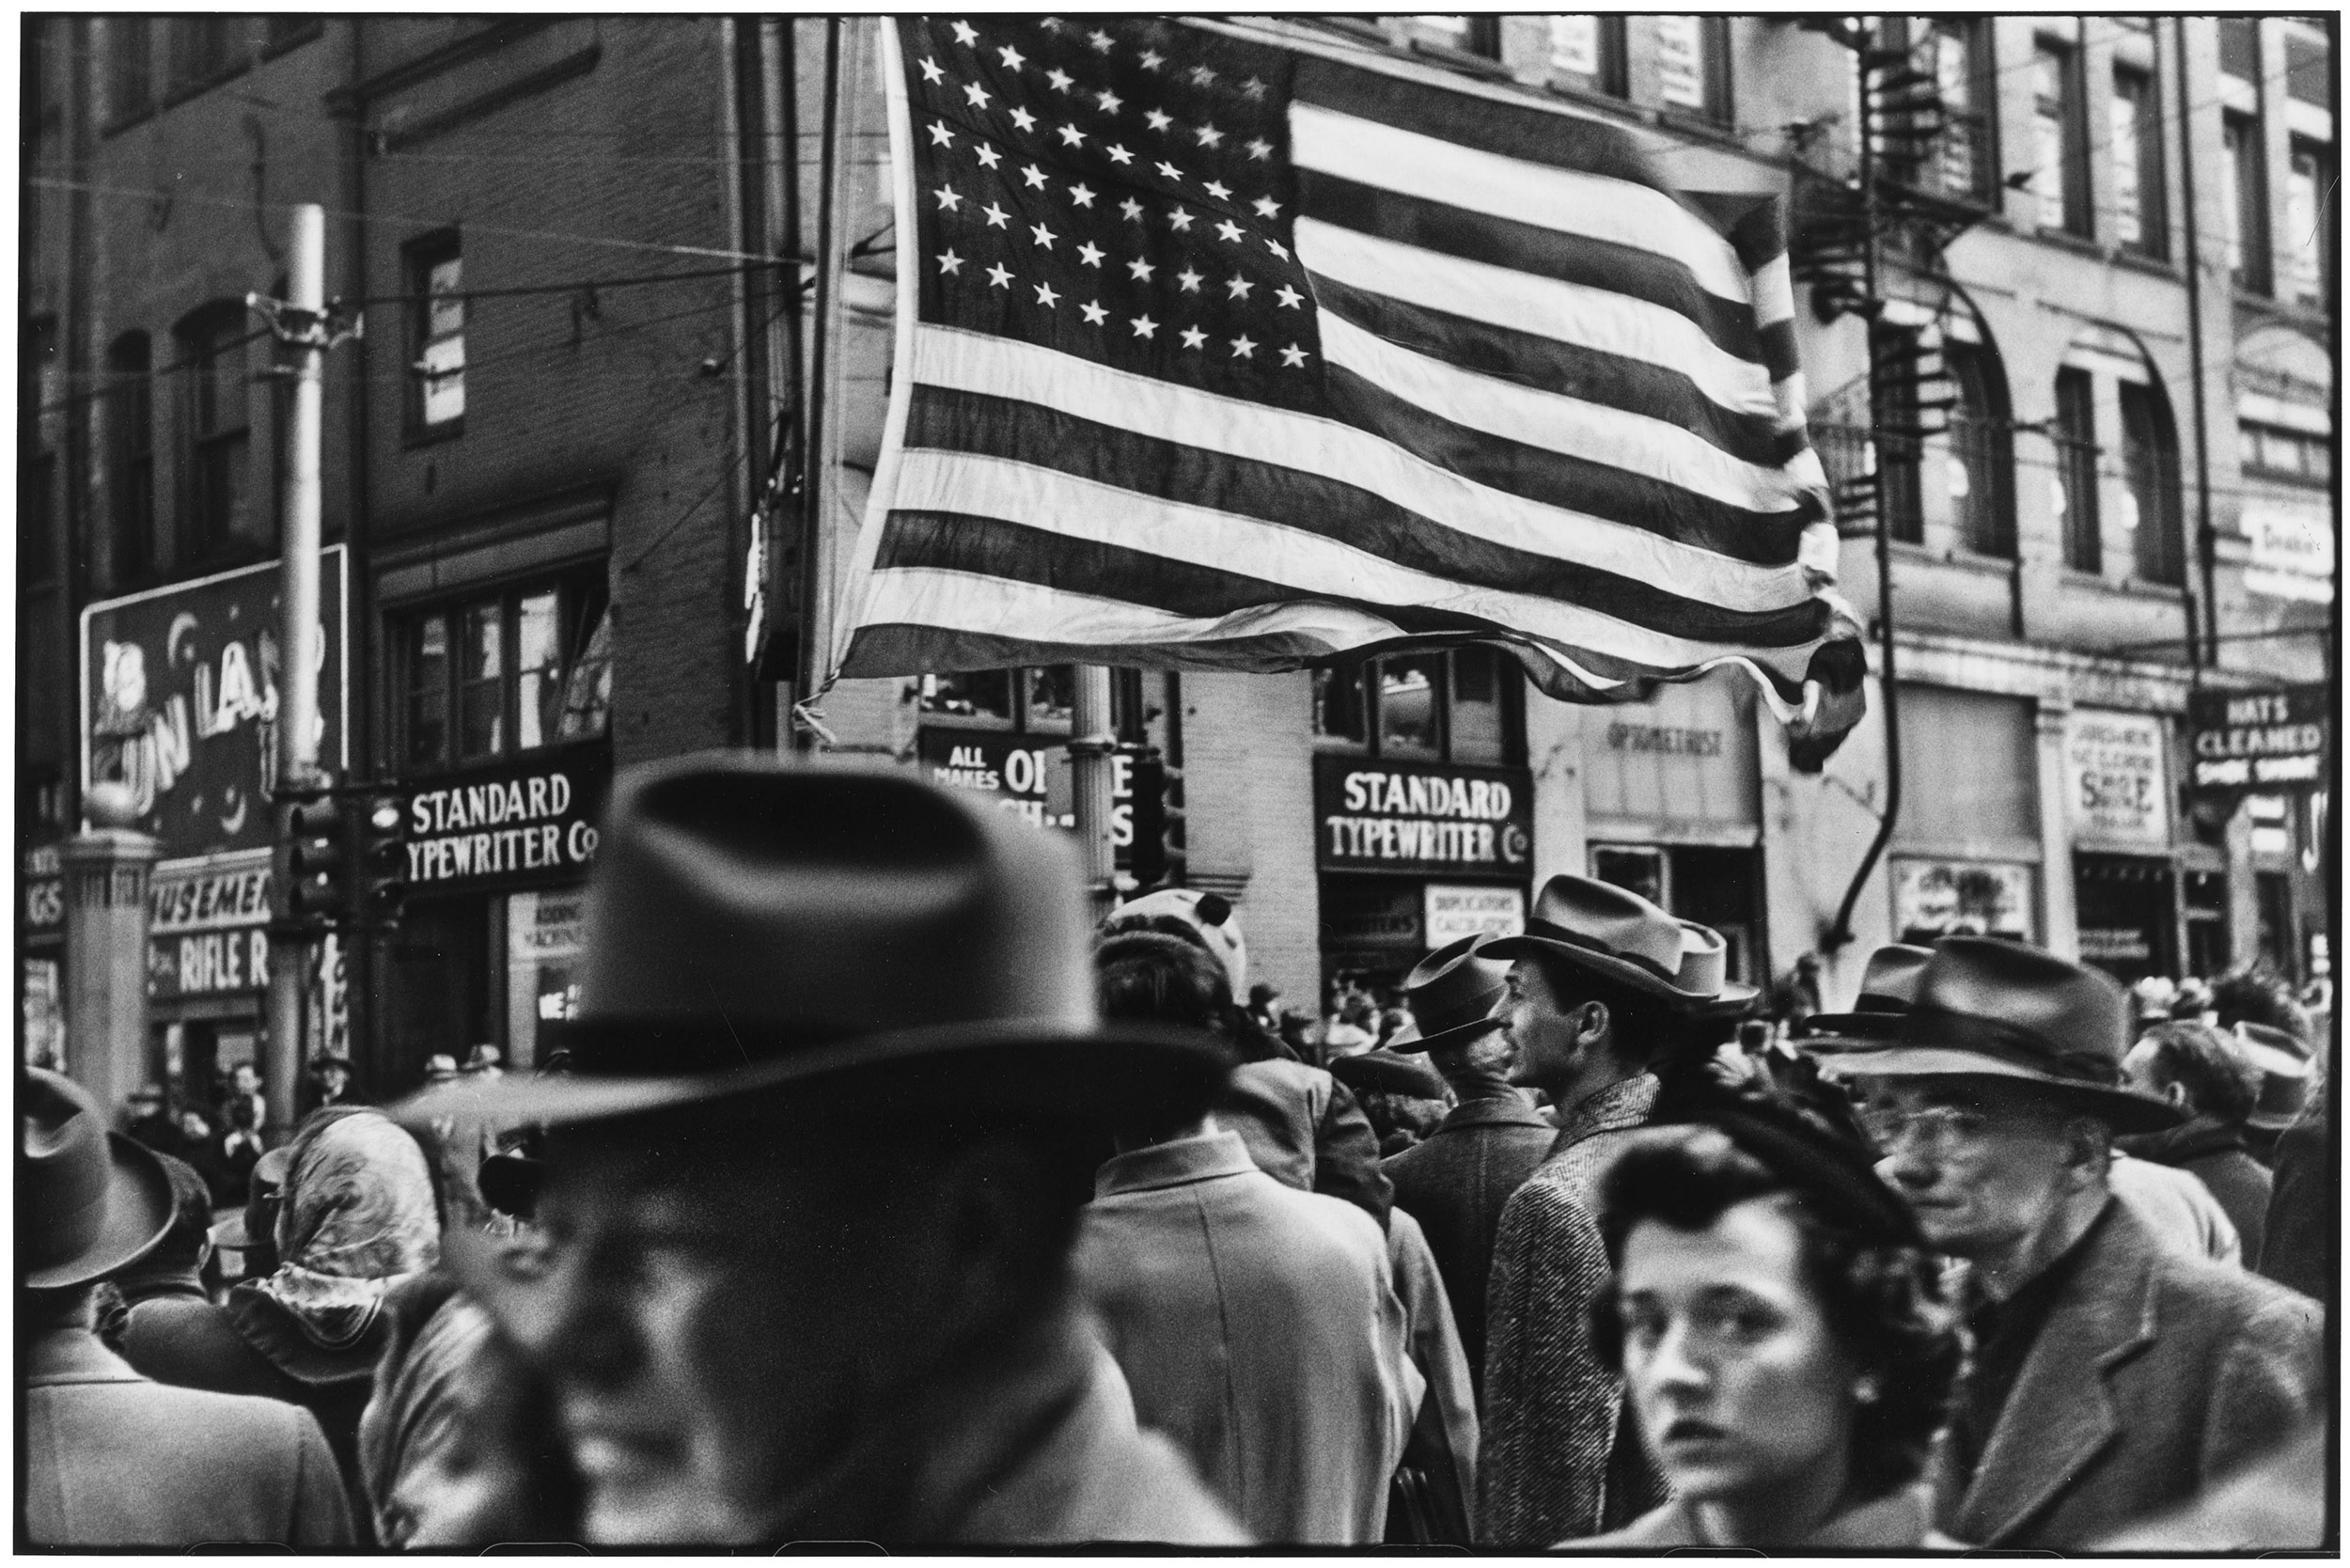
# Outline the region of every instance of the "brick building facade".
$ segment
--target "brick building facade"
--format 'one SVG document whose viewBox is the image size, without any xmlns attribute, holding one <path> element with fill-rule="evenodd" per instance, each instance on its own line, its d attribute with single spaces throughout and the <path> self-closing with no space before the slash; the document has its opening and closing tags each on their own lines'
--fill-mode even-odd
<svg viewBox="0 0 2350 1568">
<path fill-rule="evenodd" d="M 807 273 L 762 262 L 815 255 L 827 24 L 820 19 L 99 18 L 27 21 L 19 613 L 21 956 L 28 1045 L 55 1024 L 48 849 L 80 819 L 86 609 L 145 594 L 148 605 L 274 556 L 277 406 L 267 339 L 239 301 L 278 289 L 288 204 L 328 210 L 328 291 L 365 315 L 366 334 L 328 356 L 326 537 L 345 549 L 350 773 L 397 784 L 425 851 L 403 930 L 341 957 L 350 1043 L 371 1090 L 407 1088 L 430 1054 L 493 1043 L 519 1060 L 567 1003 L 585 822 L 612 763 L 788 734 L 773 656 L 795 641 L 789 508 L 759 506 L 818 332 L 784 306 Z M 1876 941 L 1965 924 L 2013 931 L 2128 974 L 2203 970 L 2261 953 L 2305 976 L 2326 933 L 2316 855 L 2323 808 L 2291 796 L 2214 811 L 2184 792 L 2187 694 L 2324 678 L 2331 588 L 2332 109 L 2328 37 L 2295 20 L 2018 17 L 1896 24 L 1950 127 L 1899 172 L 1954 215 L 1938 261 L 1891 248 L 1884 327 L 1938 353 L 1957 398 L 1950 432 L 1876 454 L 1891 477 L 1904 809 L 1825 980 L 1841 998 Z M 1148 675 L 1120 682 L 1120 714 L 1184 770 L 1191 882 L 1239 902 L 1257 971 L 1302 1002 L 1340 971 L 1392 977 L 1443 933 L 1509 917 L 1543 876 L 1569 870 L 1621 879 L 1730 933 L 1747 978 L 1776 976 L 1817 949 L 1886 805 L 1884 701 L 1819 776 L 1797 774 L 1769 716 L 1720 680 L 1604 711 L 1530 698 L 1508 665 L 1466 652 L 1287 676 Z M 1686 187 L 1810 197 L 1854 168 L 1855 57 L 1832 39 L 1779 18 L 1556 16 L 1280 24 L 1420 70 L 1512 85 L 1630 126 Z M 835 242 L 847 258 L 828 321 L 813 480 L 833 613 L 885 419 L 893 291 L 887 142 L 870 18 L 841 24 Z M 1065 671 L 844 682 L 823 703 L 837 760 L 964 772 L 1037 815 L 1058 810 L 1048 753 L 1069 721 Z M 1518 855 L 1480 868 L 1365 859 L 1329 822 L 1371 774 L 1507 784 Z M 176 961 L 161 933 L 149 1070 L 190 1075 L 254 1051 L 254 977 Z M 1833 473 L 1867 471 L 1867 345 L 1855 317 L 1824 321 L 1799 300 L 1798 326 L 1816 435 Z M 558 864 L 464 860 L 500 799 L 567 845 Z M 211 840 L 164 845 L 180 911 L 252 858 Z M 1849 538 L 1845 592 L 1876 615 L 1873 543 Z M 164 708 L 182 672 L 168 616 L 146 666 Z M 252 745 L 253 725 L 189 744 Z"/>
</svg>

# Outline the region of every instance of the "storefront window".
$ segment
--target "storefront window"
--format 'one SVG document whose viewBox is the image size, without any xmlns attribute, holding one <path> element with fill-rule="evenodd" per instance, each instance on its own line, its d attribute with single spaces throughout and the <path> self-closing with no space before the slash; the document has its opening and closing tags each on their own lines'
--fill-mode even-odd
<svg viewBox="0 0 2350 1568">
<path fill-rule="evenodd" d="M 924 675 L 920 680 L 919 706 L 924 716 L 992 720 L 1010 727 L 1014 718 L 1013 671 L 1000 669 Z"/>
<path fill-rule="evenodd" d="M 462 764 L 535 750 L 548 745 L 601 737 L 607 730 L 611 686 L 610 637 L 601 573 L 523 588 L 417 613 L 394 626 L 398 645 L 400 753 L 412 767 Z"/>
<path fill-rule="evenodd" d="M 1395 756 L 1437 756 L 1440 746 L 1445 666 L 1444 655 L 1416 655 L 1382 660 L 1379 666 L 1380 754 Z"/>
<path fill-rule="evenodd" d="M 1472 647 L 1441 652 L 1397 655 L 1317 669 L 1313 674 L 1314 733 L 1321 741 L 1352 743 L 1375 756 L 1493 763 L 1516 760 L 1522 744 L 1518 729 L 1523 686 L 1515 664 L 1495 649 Z"/>
<path fill-rule="evenodd" d="M 585 890 L 577 888 L 515 892 L 507 898 L 508 1011 L 507 1041 L 509 1064 L 518 1067 L 535 1066 L 541 1057 L 537 1044 L 543 1026 L 573 1018 L 578 1005 Z"/>
<path fill-rule="evenodd" d="M 1075 666 L 1030 667 L 1022 673 L 1026 719 L 1026 728 L 1031 730 L 1066 731 L 1073 722 Z"/>
<path fill-rule="evenodd" d="M 494 756 L 502 749 L 504 698 L 501 657 L 503 638 L 502 605 L 494 603 L 466 609 L 462 621 L 462 672 L 460 684 L 461 727 L 459 754 L 461 760 Z"/>
</svg>

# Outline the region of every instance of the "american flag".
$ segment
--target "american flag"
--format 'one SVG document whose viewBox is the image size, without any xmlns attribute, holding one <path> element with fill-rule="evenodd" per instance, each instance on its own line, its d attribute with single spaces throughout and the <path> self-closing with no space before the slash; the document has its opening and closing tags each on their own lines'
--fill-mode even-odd
<svg viewBox="0 0 2350 1568">
<path fill-rule="evenodd" d="M 1725 228 L 1664 182 L 1619 129 L 1540 99 L 1335 44 L 1324 50 L 1235 24 L 1148 18 L 981 17 L 884 22 L 897 211 L 900 316 L 889 425 L 854 562 L 838 672 L 866 677 L 1065 662 L 1276 671 L 1376 650 L 1487 641 L 1511 647 L 1542 690 L 1575 701 L 1632 700 L 1726 664 L 1743 666 L 1814 755 L 1860 713 L 1858 627 L 1831 588 L 1837 551 L 1820 463 L 1805 439 L 1788 271 L 1772 206 Z"/>
</svg>

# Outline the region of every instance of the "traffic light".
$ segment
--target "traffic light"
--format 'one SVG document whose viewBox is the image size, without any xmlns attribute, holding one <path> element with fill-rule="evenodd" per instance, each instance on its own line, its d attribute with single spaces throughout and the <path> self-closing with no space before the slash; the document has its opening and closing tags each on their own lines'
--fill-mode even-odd
<svg viewBox="0 0 2350 1568">
<path fill-rule="evenodd" d="M 1185 853 L 1182 770 L 1168 766 L 1157 748 L 1145 746 L 1135 755 L 1131 772 L 1133 839 L 1130 870 L 1139 890 L 1161 885 L 1180 886 L 1183 878 Z"/>
<path fill-rule="evenodd" d="M 285 833 L 277 869 L 284 890 L 283 914 L 292 920 L 323 924 L 339 923 L 347 913 L 351 884 L 347 839 L 348 815 L 341 801 L 326 787 L 293 792 L 294 803 L 287 809 Z"/>
<path fill-rule="evenodd" d="M 405 852 L 401 808 L 397 795 L 384 794 L 363 798 L 355 825 L 358 837 L 354 895 L 352 907 L 353 924 L 362 927 L 397 926 L 405 899 Z"/>
</svg>

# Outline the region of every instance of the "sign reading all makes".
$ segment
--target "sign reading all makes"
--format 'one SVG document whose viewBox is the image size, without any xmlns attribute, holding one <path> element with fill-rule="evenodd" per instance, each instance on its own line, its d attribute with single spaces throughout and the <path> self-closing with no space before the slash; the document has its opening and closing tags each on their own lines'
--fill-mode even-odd
<svg viewBox="0 0 2350 1568">
<path fill-rule="evenodd" d="M 1521 879 L 1529 873 L 1531 855 L 1531 783 L 1528 770 L 1326 756 L 1315 759 L 1317 856 L 1323 870 L 1447 874 L 1478 873 Z"/>
</svg>

